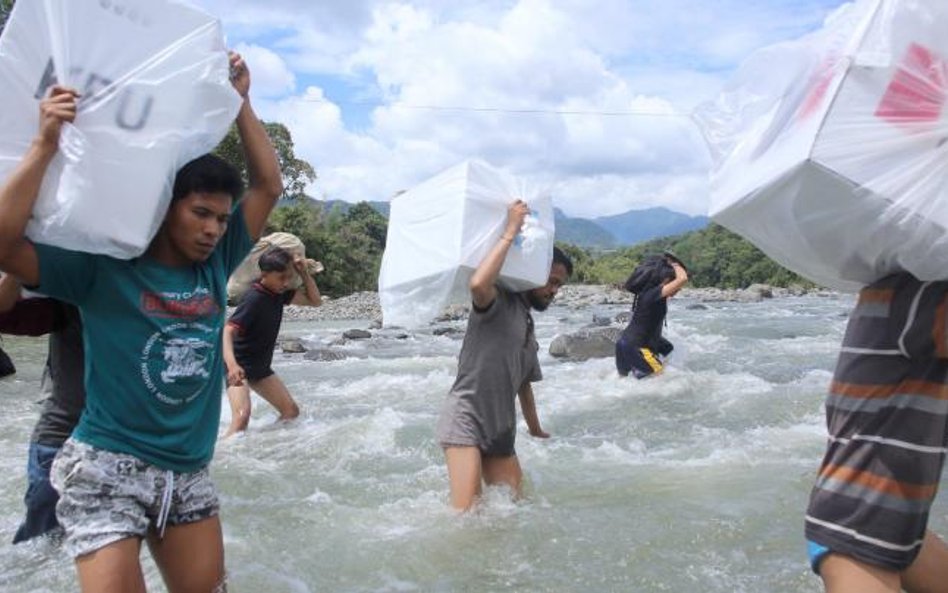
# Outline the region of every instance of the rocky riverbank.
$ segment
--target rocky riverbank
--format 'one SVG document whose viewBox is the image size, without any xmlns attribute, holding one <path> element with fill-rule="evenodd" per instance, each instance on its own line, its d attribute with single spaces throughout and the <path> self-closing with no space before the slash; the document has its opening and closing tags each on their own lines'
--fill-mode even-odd
<svg viewBox="0 0 948 593">
<path fill-rule="evenodd" d="M 322 306 L 316 307 L 308 307 L 292 305 L 286 307 L 284 313 L 284 321 L 359 320 L 367 320 L 381 322 L 381 310 L 377 292 L 361 292 L 335 299 L 324 297 Z"/>
<path fill-rule="evenodd" d="M 325 298 L 321 307 L 287 306 L 284 315 L 285 321 L 335 321 L 350 320 L 358 322 L 330 342 L 323 344 L 306 344 L 298 338 L 280 336 L 280 346 L 286 353 L 305 353 L 307 360 L 336 360 L 360 355 L 343 347 L 350 342 L 380 338 L 406 339 L 416 331 L 438 335 L 463 335 L 463 321 L 468 315 L 467 305 L 450 305 L 428 328 L 417 330 L 382 329 L 382 315 L 377 292 L 361 292 L 336 299 Z M 612 355 L 618 334 L 628 321 L 633 295 L 617 287 L 601 285 L 569 285 L 562 288 L 555 301 L 558 306 L 579 310 L 610 305 L 628 309 L 616 316 L 590 315 L 590 325 L 575 332 L 558 335 L 550 345 L 550 353 L 555 357 L 573 360 L 581 360 Z M 736 302 L 753 303 L 768 299 L 814 294 L 831 297 L 837 294 L 829 291 L 809 291 L 802 288 L 779 288 L 762 285 L 754 285 L 745 289 L 727 290 L 712 288 L 687 288 L 675 298 L 679 305 L 691 309 L 707 308 L 706 303 Z"/>
<path fill-rule="evenodd" d="M 337 320 L 358 319 L 378 323 L 382 318 L 377 292 L 360 292 L 334 299 L 326 298 L 320 307 L 287 306 L 284 318 L 289 321 L 296 320 Z M 830 296 L 836 293 L 822 290 L 809 290 L 802 287 L 781 288 L 757 284 L 744 289 L 686 288 L 679 293 L 678 299 L 695 303 L 712 302 L 758 302 L 764 299 L 815 294 Z M 566 285 L 559 293 L 555 301 L 557 305 L 578 308 L 603 305 L 632 305 L 633 295 L 614 286 L 600 285 Z M 445 319 L 456 319 L 466 314 L 465 306 L 452 306 L 445 313 Z"/>
</svg>

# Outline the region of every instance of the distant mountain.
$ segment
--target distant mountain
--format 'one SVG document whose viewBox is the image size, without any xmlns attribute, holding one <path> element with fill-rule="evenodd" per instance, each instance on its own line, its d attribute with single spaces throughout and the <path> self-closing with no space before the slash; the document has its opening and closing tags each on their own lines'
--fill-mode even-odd
<svg viewBox="0 0 948 593">
<path fill-rule="evenodd" d="M 691 216 L 660 207 L 640 210 L 633 210 L 617 215 L 592 219 L 576 218 L 569 217 L 559 210 L 555 208 L 556 240 L 584 247 L 606 248 L 635 245 L 653 239 L 680 234 L 705 228 L 710 222 L 706 216 Z"/>
<path fill-rule="evenodd" d="M 607 248 L 616 246 L 617 242 L 614 236 L 607 230 L 589 219 L 567 217 L 560 209 L 554 208 L 555 240 L 583 247 L 592 247 Z"/>
<path fill-rule="evenodd" d="M 681 234 L 707 227 L 709 220 L 706 216 L 691 216 L 660 207 L 640 210 L 633 210 L 617 215 L 592 219 L 569 217 L 558 208 L 554 209 L 556 232 L 556 240 L 587 248 L 610 248 L 634 245 L 657 238 Z M 316 200 L 325 213 L 336 211 L 345 214 L 355 204 L 340 200 Z M 388 219 L 390 212 L 390 203 L 386 201 L 369 201 L 369 205 Z"/>
<path fill-rule="evenodd" d="M 642 210 L 633 210 L 617 215 L 596 218 L 592 221 L 609 232 L 619 245 L 627 246 L 662 237 L 676 235 L 705 228 L 711 222 L 707 216 L 691 216 L 662 207 L 656 207 Z"/>
</svg>

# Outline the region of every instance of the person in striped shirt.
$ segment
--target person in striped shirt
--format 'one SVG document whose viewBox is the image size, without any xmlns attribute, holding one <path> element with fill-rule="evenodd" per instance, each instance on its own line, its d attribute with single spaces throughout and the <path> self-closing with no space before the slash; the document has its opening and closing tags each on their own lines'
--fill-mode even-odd
<svg viewBox="0 0 948 593">
<path fill-rule="evenodd" d="M 850 317 L 826 404 L 828 446 L 806 511 L 805 530 L 812 569 L 822 577 L 827 593 L 930 592 L 948 592 L 948 546 L 927 528 L 929 512 L 939 484 L 945 458 L 948 433 L 948 282 L 923 282 L 904 272 L 884 278 L 864 288 Z"/>
</svg>

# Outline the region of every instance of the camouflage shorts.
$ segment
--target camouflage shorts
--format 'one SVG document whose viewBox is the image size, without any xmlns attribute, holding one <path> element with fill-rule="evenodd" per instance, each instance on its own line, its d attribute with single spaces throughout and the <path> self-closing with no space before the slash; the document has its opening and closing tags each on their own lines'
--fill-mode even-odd
<svg viewBox="0 0 948 593">
<path fill-rule="evenodd" d="M 131 455 L 102 450 L 69 438 L 54 461 L 51 472 L 51 482 L 60 495 L 56 510 L 58 520 L 66 531 L 65 550 L 72 558 L 88 554 L 117 541 L 131 537 L 143 538 L 150 532 L 160 534 L 164 525 L 171 526 L 190 523 L 217 516 L 219 508 L 218 497 L 207 468 L 190 473 L 178 473 L 160 469 Z"/>
</svg>

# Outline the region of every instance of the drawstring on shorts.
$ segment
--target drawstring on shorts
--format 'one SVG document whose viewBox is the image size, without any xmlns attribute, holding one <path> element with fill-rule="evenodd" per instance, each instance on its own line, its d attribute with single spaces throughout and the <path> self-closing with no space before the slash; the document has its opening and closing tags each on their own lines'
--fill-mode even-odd
<svg viewBox="0 0 948 593">
<path fill-rule="evenodd" d="M 163 538 L 168 517 L 170 513 L 174 487 L 174 472 L 169 469 L 166 473 L 165 487 L 162 496 L 162 501 L 157 520 L 156 526 L 159 530 L 159 540 Z"/>
</svg>

